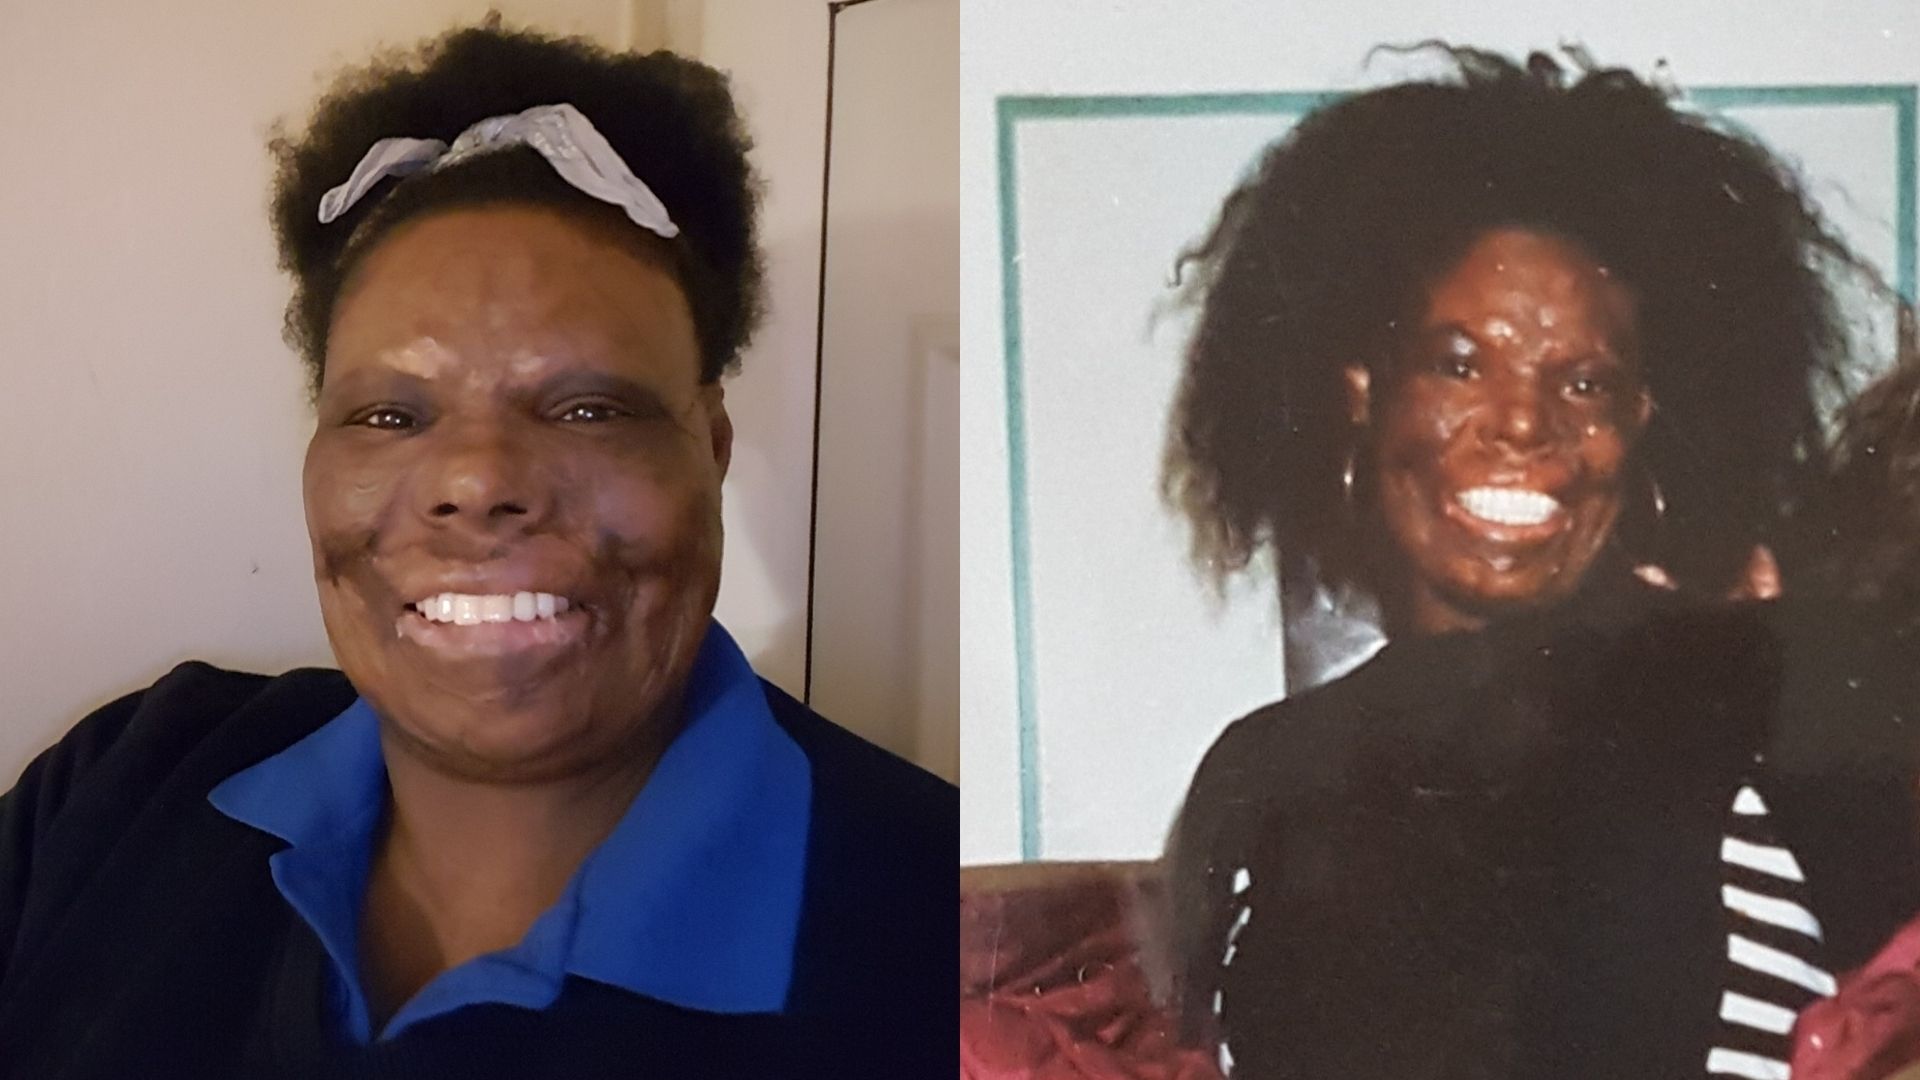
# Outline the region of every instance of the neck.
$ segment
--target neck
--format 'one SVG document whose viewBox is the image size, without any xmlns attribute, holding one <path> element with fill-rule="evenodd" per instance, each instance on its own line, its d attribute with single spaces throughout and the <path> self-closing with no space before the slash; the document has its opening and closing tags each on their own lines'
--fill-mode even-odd
<svg viewBox="0 0 1920 1080">
<path fill-rule="evenodd" d="M 1630 564 L 1609 548 L 1594 560 L 1571 593 L 1512 607 L 1498 612 L 1477 610 L 1454 603 L 1417 584 L 1388 592 L 1390 596 L 1382 599 L 1382 621 L 1389 638 L 1416 637 L 1484 630 L 1491 626 L 1517 624 L 1530 620 L 1562 618 L 1571 613 L 1586 620 L 1610 618 L 1609 612 L 1633 611 L 1634 598 L 1647 589 L 1631 572 Z"/>
<path fill-rule="evenodd" d="M 516 946 L 539 916 L 558 901 L 584 860 L 614 830 L 649 775 L 671 735 L 670 729 L 647 747 L 602 770 L 535 783 L 493 783 L 451 775 L 410 753 L 404 743 L 382 732 L 392 796 L 389 815 L 376 842 L 363 914 L 360 948 L 364 987 L 379 1025 L 437 975 L 481 955 Z"/>
<path fill-rule="evenodd" d="M 1443 601 L 1429 593 L 1422 592 L 1405 598 L 1401 602 L 1383 605 L 1383 621 L 1390 638 L 1428 636 L 1460 632 L 1480 631 L 1490 624 L 1490 618 L 1473 614 Z"/>
<path fill-rule="evenodd" d="M 535 783 L 507 784 L 479 782 L 443 774 L 389 743 L 385 744 L 392 795 L 391 815 L 377 856 L 406 870 L 441 906 L 452 907 L 481 898 L 505 899 L 534 893 L 551 904 L 584 859 L 612 831 L 644 783 L 658 754 L 589 774 Z"/>
</svg>

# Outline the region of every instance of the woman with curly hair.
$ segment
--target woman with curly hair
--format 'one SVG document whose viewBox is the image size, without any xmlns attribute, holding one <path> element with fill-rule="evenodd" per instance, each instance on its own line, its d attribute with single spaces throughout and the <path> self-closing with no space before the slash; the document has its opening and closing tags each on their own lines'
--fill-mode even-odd
<svg viewBox="0 0 1920 1080">
<path fill-rule="evenodd" d="M 1189 259 L 1201 308 L 1171 426 L 1165 486 L 1193 523 L 1197 561 L 1224 576 L 1270 548 L 1284 579 L 1357 589 L 1377 600 L 1389 644 L 1351 675 L 1236 721 L 1206 754 L 1169 843 L 1183 1005 L 1230 1073 L 1246 1076 L 1784 1076 L 1792 1017 L 1920 904 L 1912 776 L 1890 665 L 1857 625 L 1815 613 L 1719 603 L 1780 545 L 1825 472 L 1816 398 L 1842 366 L 1847 336 L 1823 270 L 1859 263 L 1832 235 L 1790 173 L 1759 144 L 1619 69 L 1568 77 L 1544 55 L 1522 65 L 1476 50 L 1440 47 L 1454 74 L 1349 96 L 1315 111 L 1266 152 Z"/>
<path fill-rule="evenodd" d="M 1843 409 L 1833 453 L 1833 473 L 1806 541 L 1817 551 L 1807 575 L 1813 589 L 1847 598 L 1888 638 L 1920 642 L 1920 357 L 1909 355 Z M 1802 1012 L 1794 1031 L 1793 1072 L 1804 1080 L 1873 1080 L 1920 1075 L 1920 914 L 1916 915 L 1864 965 L 1838 975 L 1838 993 Z"/>
<path fill-rule="evenodd" d="M 341 671 L 305 670 L 270 679 L 191 664 L 93 715 L 34 763 L 0 804 L 0 1074 L 11 1078 L 805 1076 L 823 1066 L 918 1076 L 952 1062 L 957 804 L 953 788 L 841 730 L 761 680 L 712 614 L 721 566 L 720 492 L 734 438 L 721 389 L 761 311 L 756 191 L 741 123 L 721 74 L 673 54 L 629 55 L 491 26 L 460 31 L 343 76 L 302 134 L 277 139 L 273 219 L 294 290 L 286 329 L 310 370 L 318 421 L 304 464 L 304 496 L 321 611 Z"/>
</svg>

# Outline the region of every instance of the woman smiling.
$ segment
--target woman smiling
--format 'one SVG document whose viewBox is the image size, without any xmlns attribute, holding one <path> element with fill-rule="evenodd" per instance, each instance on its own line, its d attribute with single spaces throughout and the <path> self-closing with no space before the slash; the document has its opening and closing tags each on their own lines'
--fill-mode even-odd
<svg viewBox="0 0 1920 1080">
<path fill-rule="evenodd" d="M 1202 306 L 1171 428 L 1166 488 L 1194 523 L 1199 560 L 1224 574 L 1270 546 L 1289 582 L 1319 578 L 1375 597 L 1389 644 L 1347 677 L 1255 712 L 1228 727 L 1200 765 L 1168 847 L 1184 1007 L 1228 1073 L 1257 1077 L 1785 1076 L 1792 1019 L 1920 905 L 1913 743 L 1903 730 L 1914 665 L 1870 623 L 1793 603 L 1726 606 L 1726 592 L 1778 593 L 1771 553 L 1817 488 L 1824 458 L 1813 390 L 1840 365 L 1843 334 L 1821 263 L 1858 264 L 1822 224 L 1789 172 L 1757 144 L 1618 69 L 1571 75 L 1541 54 L 1522 65 L 1471 49 L 1442 49 L 1454 75 L 1355 95 L 1315 111 L 1266 153 L 1193 257 Z"/>
<path fill-rule="evenodd" d="M 274 221 L 295 289 L 287 331 L 309 365 L 318 416 L 303 475 L 320 609 L 340 669 L 256 678 L 191 664 L 93 716 L 30 767 L 0 808 L 0 1075 L 24 1077 L 799 1075 L 817 1053 L 910 1076 L 951 1062 L 957 809 L 952 788 L 843 732 L 759 679 L 712 614 L 722 564 L 721 491 L 734 439 L 721 384 L 756 323 L 760 280 L 746 142 L 721 75 L 674 55 L 626 56 L 492 27 L 461 32 L 343 78 L 302 135 L 278 139 Z"/>
<path fill-rule="evenodd" d="M 1376 388 L 1370 367 L 1345 368 L 1352 423 L 1371 435 L 1367 454 L 1383 538 L 1406 556 L 1404 563 L 1389 563 L 1396 581 L 1382 588 L 1391 621 L 1427 633 L 1482 627 L 1504 606 L 1552 604 L 1573 593 L 1610 539 L 1625 497 L 1627 452 L 1645 430 L 1653 402 L 1641 376 L 1633 295 L 1576 242 L 1538 228 L 1498 227 L 1482 233 L 1427 291 L 1425 309 L 1393 349 Z"/>
</svg>

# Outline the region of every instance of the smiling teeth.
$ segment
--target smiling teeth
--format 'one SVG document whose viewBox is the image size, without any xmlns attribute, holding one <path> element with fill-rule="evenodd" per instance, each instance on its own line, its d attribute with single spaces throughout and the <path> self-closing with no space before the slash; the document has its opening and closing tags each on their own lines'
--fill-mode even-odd
<svg viewBox="0 0 1920 1080">
<path fill-rule="evenodd" d="M 564 597 L 542 592 L 538 593 L 521 591 L 517 593 L 484 595 L 445 593 L 419 601 L 413 606 L 421 615 L 432 621 L 467 626 L 485 623 L 530 622 L 540 619 L 551 619 L 569 609 L 569 601 Z"/>
<path fill-rule="evenodd" d="M 1532 526 L 1544 523 L 1560 509 L 1560 503 L 1550 495 L 1525 489 L 1490 487 L 1479 487 L 1460 492 L 1456 498 L 1459 505 L 1476 518 L 1504 526 Z"/>
</svg>

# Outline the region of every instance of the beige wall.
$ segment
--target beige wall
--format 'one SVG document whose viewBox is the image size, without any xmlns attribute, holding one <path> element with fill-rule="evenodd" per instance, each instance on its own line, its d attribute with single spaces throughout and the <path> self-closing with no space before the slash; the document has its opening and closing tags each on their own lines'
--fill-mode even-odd
<svg viewBox="0 0 1920 1080">
<path fill-rule="evenodd" d="M 303 109 L 331 71 L 385 42 L 406 42 L 498 8 L 508 20 L 623 44 L 668 44 L 729 70 L 759 144 L 756 163 L 767 183 L 765 234 L 770 260 L 772 316 L 728 394 L 740 433 L 726 507 L 729 547 L 720 611 L 765 674 L 798 693 L 802 663 L 826 8 L 809 0 L 338 0 L 325 4 L 261 4 L 230 0 L 70 0 L 7 6 L 0 53 L 0 469 L 0 594 L 8 598 L 0 626 L 0 784 L 88 709 L 192 657 L 259 671 L 330 660 L 315 607 L 298 491 L 299 464 L 310 427 L 297 363 L 279 339 L 284 292 L 264 218 L 268 124 Z"/>
<path fill-rule="evenodd" d="M 384 41 L 412 39 L 485 13 L 481 0 L 348 0 L 322 5 L 189 0 L 158 4 L 77 0 L 8 5 L 0 45 L 0 273 L 0 499 L 4 499 L 0 592 L 8 597 L 0 644 L 9 677 L 0 681 L 0 777 L 7 777 L 86 710 L 192 656 L 256 670 L 329 660 L 315 605 L 297 484 L 309 424 L 298 366 L 278 337 L 284 294 L 264 217 L 268 166 L 263 146 L 270 121 L 304 106 L 327 71 Z M 624 7 L 609 0 L 549 0 L 539 5 L 501 3 L 505 15 L 609 40 L 623 32 Z"/>
<path fill-rule="evenodd" d="M 881 0 L 843 10 L 837 17 L 820 446 L 821 482 L 814 599 L 814 706 L 954 780 L 958 773 L 958 97 L 959 0 Z"/>
<path fill-rule="evenodd" d="M 798 697 L 804 674 L 806 573 L 812 445 L 813 378 L 819 273 L 820 197 L 828 18 L 825 0 L 631 0 L 636 34 L 659 30 L 663 44 L 728 71 L 755 143 L 754 162 L 766 184 L 761 223 L 768 275 L 768 316 L 728 391 L 728 406 L 742 439 L 735 449 L 726 503 L 728 553 L 719 614 L 748 646 L 760 671 Z"/>
<path fill-rule="evenodd" d="M 839 18 L 825 325 L 819 528 L 815 589 L 813 704 L 829 717 L 953 780 L 958 778 L 958 38 L 959 0 L 879 0 L 843 10 Z M 752 594 L 770 649 L 759 657 L 797 691 L 804 663 L 805 591 L 808 528 L 814 364 L 820 279 L 821 205 L 829 19 L 827 5 L 810 0 L 635 0 L 637 34 L 658 33 L 666 44 L 730 71 L 756 141 L 756 161 L 770 181 L 762 218 L 770 278 L 770 317 L 728 398 L 738 424 L 762 433 L 762 453 L 734 459 L 735 482 L 754 493 L 750 507 L 729 523 L 730 544 L 745 532 L 755 537 L 754 556 L 728 566 L 730 595 Z"/>
</svg>

